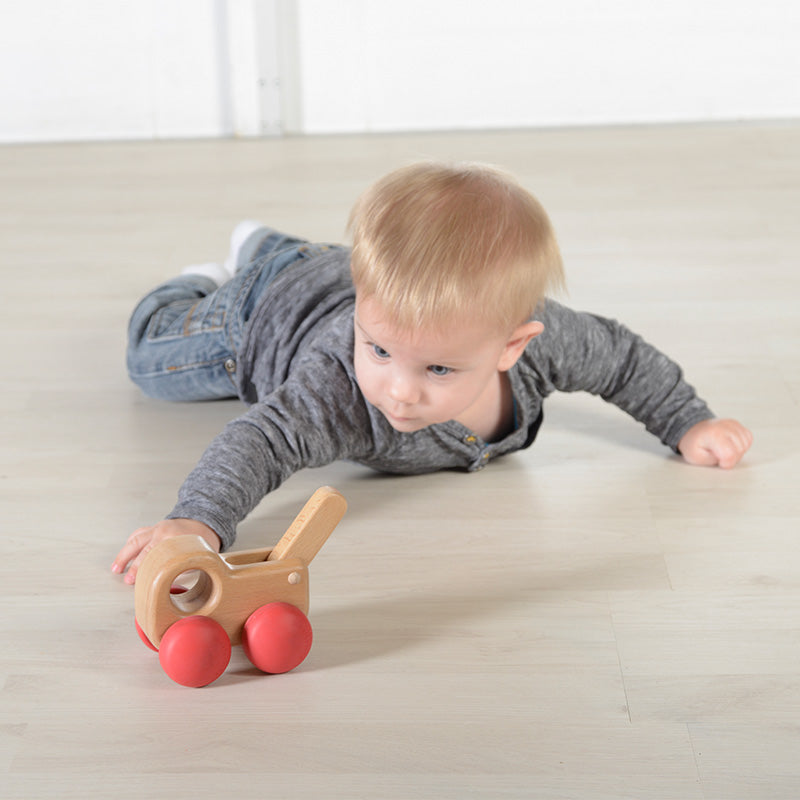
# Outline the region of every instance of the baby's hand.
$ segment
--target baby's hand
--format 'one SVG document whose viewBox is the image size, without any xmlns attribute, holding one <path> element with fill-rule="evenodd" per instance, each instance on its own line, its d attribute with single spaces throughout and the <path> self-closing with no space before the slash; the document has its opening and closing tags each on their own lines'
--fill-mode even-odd
<svg viewBox="0 0 800 800">
<path fill-rule="evenodd" d="M 125 545 L 118 554 L 111 567 L 112 572 L 120 574 L 128 567 L 124 581 L 129 584 L 133 584 L 140 565 L 147 553 L 159 542 L 165 539 L 181 535 L 192 534 L 199 535 L 208 542 L 215 551 L 219 552 L 221 544 L 219 537 L 210 527 L 198 521 L 189 519 L 169 519 L 152 526 L 138 529 L 129 537 Z"/>
<path fill-rule="evenodd" d="M 752 433 L 737 421 L 730 419 L 710 419 L 696 424 L 687 431 L 678 443 L 679 451 L 687 462 L 694 465 L 711 466 L 719 466 L 725 469 L 735 466 L 752 444 L 753 438 Z"/>
</svg>

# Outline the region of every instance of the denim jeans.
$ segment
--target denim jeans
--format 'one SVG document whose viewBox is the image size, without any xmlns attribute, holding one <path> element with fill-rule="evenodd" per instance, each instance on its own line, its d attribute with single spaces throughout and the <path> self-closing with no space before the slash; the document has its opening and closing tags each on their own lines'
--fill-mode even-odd
<svg viewBox="0 0 800 800">
<path fill-rule="evenodd" d="M 263 291 L 282 270 L 299 260 L 306 259 L 332 247 L 313 244 L 264 227 L 251 234 L 241 248 L 239 256 L 240 265 L 232 278 L 219 288 L 210 278 L 199 275 L 185 274 L 167 281 L 146 295 L 134 310 L 129 325 L 127 366 L 130 378 L 147 395 L 161 400 L 188 401 L 223 399 L 237 396 L 236 363 L 247 321 L 253 312 Z"/>
</svg>

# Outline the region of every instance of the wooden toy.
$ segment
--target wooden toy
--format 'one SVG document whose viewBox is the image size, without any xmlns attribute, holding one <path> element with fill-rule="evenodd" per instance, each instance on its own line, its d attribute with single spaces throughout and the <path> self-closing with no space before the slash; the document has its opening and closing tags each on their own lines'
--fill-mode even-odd
<svg viewBox="0 0 800 800">
<path fill-rule="evenodd" d="M 312 496 L 275 547 L 218 554 L 199 536 L 184 535 L 165 540 L 154 547 L 142 562 L 135 585 L 135 623 L 141 639 L 152 649 L 158 651 L 162 667 L 173 680 L 185 686 L 203 686 L 217 679 L 228 666 L 232 645 L 242 644 L 249 659 L 262 671 L 281 674 L 302 663 L 311 648 L 312 632 L 307 616 L 309 603 L 308 566 L 346 511 L 346 500 L 337 490 L 322 486 Z"/>
</svg>

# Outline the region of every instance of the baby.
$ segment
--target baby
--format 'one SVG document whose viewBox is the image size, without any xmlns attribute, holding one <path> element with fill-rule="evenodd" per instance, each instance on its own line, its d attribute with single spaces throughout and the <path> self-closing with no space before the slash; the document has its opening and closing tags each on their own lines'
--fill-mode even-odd
<svg viewBox="0 0 800 800">
<path fill-rule="evenodd" d="M 174 535 L 199 534 L 216 550 L 231 547 L 239 521 L 293 472 L 347 458 L 386 472 L 409 474 L 446 469 L 479 470 L 501 455 L 531 446 L 541 424 L 544 398 L 554 391 L 586 390 L 620 407 L 691 464 L 733 467 L 752 444 L 752 434 L 736 420 L 716 418 L 683 377 L 678 365 L 616 321 L 568 309 L 547 297 L 564 283 L 561 259 L 550 221 L 538 201 L 509 176 L 484 166 L 422 163 L 391 172 L 361 196 L 351 215 L 352 248 L 312 244 L 247 221 L 236 226 L 227 263 L 197 265 L 145 296 L 132 315 L 129 332 L 128 368 L 132 379 L 150 396 L 171 400 L 197 400 L 239 396 L 250 408 L 214 439 L 179 491 L 178 502 L 165 520 L 133 532 L 111 566 L 133 584 L 140 561 L 157 542 Z"/>
</svg>

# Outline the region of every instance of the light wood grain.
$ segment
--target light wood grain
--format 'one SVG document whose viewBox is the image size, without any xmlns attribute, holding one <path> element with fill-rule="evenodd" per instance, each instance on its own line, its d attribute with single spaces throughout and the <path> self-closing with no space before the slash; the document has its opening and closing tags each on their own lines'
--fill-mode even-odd
<svg viewBox="0 0 800 800">
<path fill-rule="evenodd" d="M 321 487 L 314 492 L 292 523 L 267 557 L 267 561 L 278 561 L 294 558 L 300 559 L 306 566 L 312 561 L 344 515 L 347 507 L 346 500 L 341 493 L 331 487 Z"/>
<path fill-rule="evenodd" d="M 0 798 L 194 797 L 199 798 L 515 798 L 603 800 L 795 800 L 800 790 L 800 651 L 799 436 L 800 125 L 776 124 L 590 130 L 17 147 L 0 148 L 0 236 L 2 240 L 0 546 Z M 370 181 L 395 166 L 422 157 L 484 160 L 508 168 L 538 195 L 553 217 L 565 257 L 572 305 L 618 317 L 681 361 L 688 377 L 721 415 L 738 417 L 755 431 L 756 444 L 741 467 L 731 472 L 687 467 L 622 414 L 593 398 L 577 395 L 551 397 L 536 445 L 478 473 L 392 478 L 345 463 L 294 475 L 241 525 L 236 548 L 260 550 L 276 543 L 318 485 L 335 485 L 348 500 L 349 512 L 314 560 L 311 592 L 314 647 L 303 665 L 287 675 L 263 676 L 236 649 L 229 670 L 209 688 L 191 691 L 170 682 L 133 630 L 134 592 L 108 571 L 112 558 L 132 529 L 156 521 L 172 507 L 178 486 L 212 437 L 243 408 L 237 401 L 177 406 L 146 400 L 127 380 L 123 363 L 126 319 L 141 294 L 188 263 L 224 258 L 230 231 L 239 218 L 255 218 L 311 239 L 340 241 L 351 202 Z"/>
</svg>

